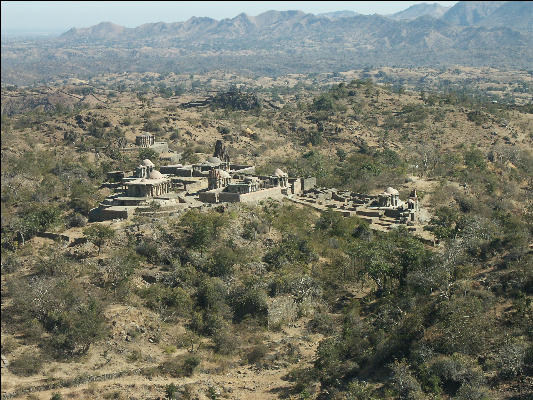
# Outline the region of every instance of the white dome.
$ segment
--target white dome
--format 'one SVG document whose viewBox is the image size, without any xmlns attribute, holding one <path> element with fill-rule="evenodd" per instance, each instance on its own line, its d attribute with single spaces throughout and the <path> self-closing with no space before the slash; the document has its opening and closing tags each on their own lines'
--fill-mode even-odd
<svg viewBox="0 0 533 400">
<path fill-rule="evenodd" d="M 399 195 L 399 194 L 398 190 L 395 189 L 391 187 L 388 187 L 385 192 L 386 193 L 392 195 Z"/>
<path fill-rule="evenodd" d="M 163 177 L 163 175 L 158 171 L 156 170 L 152 170 L 149 175 L 149 179 L 162 179 Z"/>
<path fill-rule="evenodd" d="M 145 159 L 142 161 L 142 165 L 147 166 L 153 167 L 154 165 L 149 159 Z"/>
<path fill-rule="evenodd" d="M 220 171 L 219 173 L 221 178 L 228 179 L 226 178 L 231 178 L 230 174 L 226 171 L 222 170 L 218 170 Z"/>
<path fill-rule="evenodd" d="M 278 177 L 283 177 L 287 176 L 287 173 L 283 172 L 280 168 L 278 168 L 274 171 L 274 175 Z"/>
<path fill-rule="evenodd" d="M 210 164 L 219 165 L 223 162 L 217 157 L 211 156 L 213 157 L 209 157 L 206 162 Z"/>
</svg>

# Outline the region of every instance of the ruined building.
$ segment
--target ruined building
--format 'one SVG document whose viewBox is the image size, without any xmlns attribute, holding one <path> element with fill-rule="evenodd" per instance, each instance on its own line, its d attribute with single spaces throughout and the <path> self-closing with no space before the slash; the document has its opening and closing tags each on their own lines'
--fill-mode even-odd
<svg viewBox="0 0 533 400">
<path fill-rule="evenodd" d="M 154 136 L 150 134 L 143 134 L 136 136 L 135 144 L 139 147 L 146 148 L 151 146 L 154 144 L 155 140 Z"/>
<path fill-rule="evenodd" d="M 209 171 L 208 180 L 208 190 L 218 189 L 223 187 L 228 186 L 231 179 L 231 177 L 229 173 L 222 169 L 213 168 Z"/>
<path fill-rule="evenodd" d="M 214 151 L 213 156 L 219 158 L 221 161 L 229 164 L 230 162 L 230 158 L 229 153 L 224 145 L 222 140 L 217 140 Z"/>
<path fill-rule="evenodd" d="M 221 140 L 216 142 L 214 154 L 201 163 L 189 165 L 176 164 L 163 166 L 157 172 L 153 163 L 147 159 L 143 160 L 133 173 L 121 171 L 113 171 L 108 174 L 108 181 L 102 185 L 116 190 L 96 208 L 91 211 L 90 220 L 100 220 L 118 218 L 127 218 L 135 212 L 142 212 L 154 204 L 167 209 L 179 209 L 204 203 L 239 202 L 254 202 L 269 198 L 280 198 L 293 195 L 315 186 L 316 178 L 289 178 L 287 173 L 278 168 L 270 176 L 254 176 L 255 166 L 231 164 L 229 153 Z M 139 139 L 138 144 L 150 146 L 151 139 L 147 138 Z"/>
<path fill-rule="evenodd" d="M 389 186 L 385 191 L 376 195 L 361 194 L 348 191 L 334 189 L 316 188 L 305 189 L 298 195 L 292 198 L 292 200 L 299 203 L 308 205 L 320 210 L 329 210 L 341 212 L 344 216 L 357 216 L 370 223 L 371 228 L 379 230 L 387 230 L 399 225 L 409 225 L 409 231 L 421 230 L 420 222 L 420 205 L 416 190 L 412 191 L 407 201 L 401 201 L 399 191 Z"/>
</svg>

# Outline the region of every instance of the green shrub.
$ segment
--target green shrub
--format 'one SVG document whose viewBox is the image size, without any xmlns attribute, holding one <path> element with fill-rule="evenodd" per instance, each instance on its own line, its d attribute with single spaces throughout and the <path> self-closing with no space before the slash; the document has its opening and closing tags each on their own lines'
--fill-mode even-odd
<svg viewBox="0 0 533 400">
<path fill-rule="evenodd" d="M 87 219 L 88 218 L 83 215 L 79 213 L 74 213 L 69 219 L 69 226 L 72 227 L 84 227 L 86 226 L 88 221 Z"/>
<path fill-rule="evenodd" d="M 248 363 L 251 364 L 258 364 L 264 358 L 268 351 L 268 347 L 267 346 L 263 344 L 259 344 L 259 345 L 254 346 L 247 352 L 246 357 Z"/>
<path fill-rule="evenodd" d="M 252 282 L 248 282 L 243 285 L 236 286 L 230 295 L 230 302 L 233 312 L 233 318 L 235 322 L 240 322 L 247 316 L 258 318 L 260 323 L 266 323 L 266 319 L 268 314 L 267 297 L 265 291 Z"/>
<path fill-rule="evenodd" d="M 439 378 L 442 383 L 444 391 L 449 395 L 453 396 L 457 395 L 458 391 L 464 386 L 477 387 L 483 387 L 485 381 L 482 370 L 475 360 L 468 356 L 457 353 L 449 357 L 442 357 L 432 362 L 431 369 Z"/>
<path fill-rule="evenodd" d="M 484 154 L 481 150 L 474 148 L 464 153 L 464 162 L 467 167 L 474 168 L 482 171 L 486 169 L 486 158 Z"/>
<path fill-rule="evenodd" d="M 174 140 L 179 140 L 180 136 L 178 128 L 175 128 L 175 129 L 170 136 L 170 140 L 176 141 Z"/>
<path fill-rule="evenodd" d="M 322 133 L 318 131 L 312 130 L 308 132 L 304 138 L 303 143 L 305 145 L 310 144 L 314 146 L 316 146 L 322 143 L 323 139 L 322 138 Z"/>
<path fill-rule="evenodd" d="M 105 335 L 104 319 L 101 304 L 93 299 L 89 299 L 86 303 L 82 303 L 60 313 L 52 313 L 45 322 L 45 326 L 53 324 L 53 334 L 50 339 L 52 346 L 59 354 L 72 355 L 83 354 L 87 353 L 91 344 Z"/>
<path fill-rule="evenodd" d="M 154 150 L 150 148 L 142 148 L 139 152 L 138 159 L 141 160 L 147 159 L 152 160 L 154 161 L 159 159 L 159 154 Z"/>
<path fill-rule="evenodd" d="M 295 263 L 307 264 L 314 261 L 318 258 L 317 254 L 311 249 L 308 240 L 299 237 L 293 234 L 288 234 L 283 237 L 281 242 L 271 249 L 264 255 L 263 260 L 273 269 L 278 269 L 288 264 L 297 264 Z"/>
<path fill-rule="evenodd" d="M 226 224 L 228 220 L 227 216 L 214 212 L 202 213 L 196 210 L 192 210 L 184 214 L 180 220 L 181 226 L 186 229 L 187 237 L 186 236 L 187 245 L 196 249 L 205 249 L 217 236 L 220 231 Z"/>
<path fill-rule="evenodd" d="M 103 305 L 75 281 L 63 278 L 49 278 L 36 281 L 14 280 L 9 283 L 9 293 L 13 300 L 13 305 L 9 312 L 16 310 L 17 315 L 24 321 L 36 320 L 50 335 L 46 340 L 55 356 L 70 356 L 84 354 L 88 351 L 90 345 L 106 334 L 105 318 L 103 314 Z"/>
<path fill-rule="evenodd" d="M 477 125 L 481 125 L 489 120 L 486 114 L 480 111 L 476 110 L 467 113 L 467 118 L 468 120 L 473 122 Z"/>
<path fill-rule="evenodd" d="M 424 397 L 419 383 L 409 370 L 409 364 L 404 361 L 395 361 L 390 367 L 392 371 L 391 382 L 392 386 L 398 394 L 398 399 L 412 400 L 423 399 Z"/>
<path fill-rule="evenodd" d="M 13 373 L 17 375 L 24 376 L 31 376 L 36 374 L 40 372 L 42 368 L 44 360 L 38 353 L 36 354 L 35 350 L 26 350 L 10 363 L 9 370 Z"/>
<path fill-rule="evenodd" d="M 158 367 L 161 373 L 166 374 L 174 378 L 176 378 L 192 376 L 196 368 L 200 363 L 200 358 L 195 355 L 187 355 L 185 356 L 177 356 L 160 364 Z"/>
<path fill-rule="evenodd" d="M 173 383 L 170 384 L 165 386 L 165 395 L 167 400 L 173 400 L 177 398 L 178 391 L 178 387 Z"/>
<path fill-rule="evenodd" d="M 438 319 L 436 326 L 442 334 L 441 338 L 436 343 L 443 352 L 449 354 L 460 352 L 466 354 L 475 355 L 484 352 L 489 344 L 487 338 L 491 335 L 493 326 L 493 321 L 490 315 L 485 313 L 490 306 L 490 301 L 484 301 L 482 298 L 472 295 L 463 296 L 458 294 L 447 301 L 442 302 L 439 306 L 437 311 Z"/>
<path fill-rule="evenodd" d="M 222 277 L 231 275 L 235 264 L 242 260 L 243 254 L 227 246 L 223 246 L 216 249 L 213 254 L 212 260 L 209 267 L 208 273 L 212 276 Z"/>
<path fill-rule="evenodd" d="M 293 382 L 293 388 L 296 393 L 301 393 L 306 391 L 315 382 L 316 378 L 316 372 L 313 368 L 305 367 L 297 367 L 289 371 L 287 375 L 287 379 L 291 382 Z"/>
<path fill-rule="evenodd" d="M 318 97 L 314 99 L 312 105 L 311 104 L 311 109 L 317 111 L 330 111 L 334 109 L 334 101 L 330 95 L 326 94 L 323 94 Z"/>
<path fill-rule="evenodd" d="M 227 307 L 226 299 L 228 296 L 228 290 L 226 285 L 220 278 L 207 278 L 199 282 L 197 293 L 197 305 L 203 310 L 219 311 L 223 312 Z"/>
<path fill-rule="evenodd" d="M 10 354 L 18 347 L 18 343 L 17 342 L 12 335 L 4 334 L 3 336 L 2 334 L 1 349 L 1 354 Z"/>
<path fill-rule="evenodd" d="M 157 133 L 162 131 L 162 129 L 160 125 L 157 121 L 151 120 L 147 120 L 149 121 L 146 121 L 143 127 L 143 130 L 147 132 Z"/>
<path fill-rule="evenodd" d="M 83 233 L 87 238 L 90 241 L 98 247 L 98 255 L 100 253 L 102 246 L 112 239 L 115 235 L 114 229 L 109 226 L 97 224 L 94 224 L 85 228 L 83 231 Z"/>
<path fill-rule="evenodd" d="M 140 290 L 139 294 L 145 301 L 146 306 L 151 309 L 165 315 L 173 315 L 183 317 L 190 315 L 192 308 L 192 302 L 189 294 L 184 289 L 179 287 L 173 288 L 165 286 L 160 283 L 156 283 Z"/>
<path fill-rule="evenodd" d="M 348 389 L 347 400 L 377 400 L 377 397 L 374 397 L 373 394 L 374 390 L 372 388 L 368 383 L 363 381 L 354 380 L 348 384 Z"/>
<path fill-rule="evenodd" d="M 231 354 L 235 351 L 237 347 L 237 343 L 236 338 L 234 333 L 228 325 L 224 324 L 221 328 L 215 331 L 212 337 L 215 347 L 215 351 L 220 354 L 227 355 Z"/>
<path fill-rule="evenodd" d="M 523 374 L 526 367 L 527 351 L 527 343 L 515 340 L 505 344 L 500 348 L 497 354 L 497 360 L 500 377 L 504 379 L 512 379 Z"/>
<path fill-rule="evenodd" d="M 309 322 L 307 328 L 310 332 L 315 333 L 320 333 L 326 335 L 333 333 L 334 329 L 334 321 L 328 313 L 324 311 L 319 311 L 314 314 L 312 319 Z"/>
</svg>

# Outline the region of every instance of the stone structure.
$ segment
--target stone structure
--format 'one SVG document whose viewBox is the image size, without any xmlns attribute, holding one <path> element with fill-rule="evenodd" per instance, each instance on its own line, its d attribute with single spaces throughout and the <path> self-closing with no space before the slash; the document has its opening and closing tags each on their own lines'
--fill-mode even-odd
<svg viewBox="0 0 533 400">
<path fill-rule="evenodd" d="M 214 155 L 209 157 L 202 163 L 190 165 L 174 164 L 160 167 L 161 172 L 154 169 L 154 164 L 148 159 L 143 160 L 130 177 L 124 171 L 114 171 L 108 178 L 114 182 L 102 185 L 115 189 L 115 193 L 107 198 L 95 209 L 91 210 L 90 219 L 94 221 L 115 218 L 128 218 L 134 212 L 148 208 L 150 204 L 155 203 L 169 207 L 185 207 L 197 201 L 206 203 L 258 201 L 269 198 L 281 198 L 285 196 L 291 196 L 304 190 L 313 188 L 316 182 L 315 178 L 289 178 L 287 173 L 278 168 L 270 176 L 253 176 L 254 166 L 231 164 L 229 154 L 222 141 L 216 141 Z M 148 139 L 137 142 L 142 145 L 150 143 Z"/>
<path fill-rule="evenodd" d="M 148 134 L 137 135 L 135 142 L 138 147 L 147 148 L 153 145 L 155 141 L 154 135 Z"/>
<path fill-rule="evenodd" d="M 146 177 L 138 178 L 124 183 L 124 188 L 125 194 L 129 197 L 140 197 L 144 198 L 149 197 L 156 197 L 164 195 L 171 191 L 171 178 L 164 176 L 157 170 L 151 170 Z"/>
<path fill-rule="evenodd" d="M 120 148 L 120 152 L 126 152 L 126 153 L 138 151 L 142 149 L 148 148 L 156 152 L 157 154 L 164 155 L 165 158 L 170 159 L 174 162 L 179 161 L 181 154 L 170 151 L 167 141 L 155 141 L 155 137 L 151 134 L 144 134 L 136 136 L 135 140 L 135 144 L 130 143 L 129 145 L 125 145 Z"/>
<path fill-rule="evenodd" d="M 378 196 L 378 202 L 380 207 L 390 207 L 397 208 L 399 204 L 399 192 L 391 187 L 388 187 L 385 191 Z"/>
<path fill-rule="evenodd" d="M 91 210 L 88 217 L 92 221 L 120 218 L 120 219 L 129 218 L 137 208 L 149 208 L 150 204 L 154 202 L 159 203 L 159 205 L 173 205 L 181 203 L 172 191 L 174 186 L 171 178 L 154 169 L 154 164 L 149 160 L 145 158 L 136 169 L 133 177 L 124 177 L 119 187 L 116 187 L 115 193 L 109 196 L 96 208 Z"/>
<path fill-rule="evenodd" d="M 288 174 L 282 171 L 281 169 L 277 168 L 272 176 L 269 177 L 272 186 L 287 187 L 288 185 Z"/>
<path fill-rule="evenodd" d="M 159 161 L 162 163 L 174 164 L 179 162 L 181 159 L 181 153 L 171 152 L 164 152 L 160 154 L 159 155 Z"/>
<path fill-rule="evenodd" d="M 244 194 L 249 193 L 256 192 L 261 189 L 261 184 L 259 178 L 255 177 L 244 177 L 243 179 L 228 185 L 224 192 L 231 193 L 239 193 Z"/>
<path fill-rule="evenodd" d="M 303 190 L 301 194 L 293 199 L 297 202 L 309 205 L 321 210 L 329 209 L 341 212 L 345 215 L 355 215 L 369 222 L 373 228 L 386 230 L 400 224 L 405 224 L 410 225 L 410 230 L 417 230 L 414 226 L 419 223 L 420 207 L 419 201 L 415 190 L 412 191 L 406 203 L 400 199 L 398 190 L 388 187 L 385 191 L 375 196 L 334 189 L 315 188 L 307 190 Z"/>
<path fill-rule="evenodd" d="M 224 187 L 228 186 L 231 180 L 230 174 L 224 170 L 220 169 L 212 169 L 209 171 L 208 182 L 208 190 L 218 189 Z"/>
<path fill-rule="evenodd" d="M 126 176 L 124 171 L 110 171 L 106 173 L 107 178 L 107 182 L 113 183 L 117 183 L 122 181 L 124 178 Z"/>
<path fill-rule="evenodd" d="M 218 157 L 221 161 L 227 163 L 229 166 L 230 160 L 230 158 L 229 153 L 224 145 L 222 140 L 217 140 L 216 144 L 215 145 L 215 149 L 213 155 L 213 157 Z"/>
<path fill-rule="evenodd" d="M 279 198 L 285 196 L 291 196 L 301 191 L 302 186 L 302 182 L 300 178 L 291 178 L 289 183 L 289 175 L 278 168 L 271 176 L 238 176 L 224 187 L 221 185 L 215 188 L 214 178 L 213 174 L 213 184 L 209 184 L 209 191 L 199 193 L 199 200 L 208 203 L 231 202 L 247 202 L 258 201 L 270 198 Z"/>
<path fill-rule="evenodd" d="M 149 174 L 153 171 L 155 166 L 154 165 L 150 160 L 146 159 L 144 159 L 138 167 L 136 167 L 134 178 L 147 178 Z"/>
</svg>

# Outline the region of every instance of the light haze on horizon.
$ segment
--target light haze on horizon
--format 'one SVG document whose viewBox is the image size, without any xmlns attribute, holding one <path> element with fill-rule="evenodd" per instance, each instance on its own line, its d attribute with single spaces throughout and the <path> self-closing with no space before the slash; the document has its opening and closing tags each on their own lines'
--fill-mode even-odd
<svg viewBox="0 0 533 400">
<path fill-rule="evenodd" d="M 92 26 L 102 22 L 110 22 L 131 28 L 147 23 L 164 22 L 178 22 L 185 21 L 192 17 L 209 17 L 217 20 L 234 17 L 241 13 L 254 16 L 270 10 L 284 11 L 289 10 L 298 10 L 315 14 L 347 10 L 365 14 L 392 14 L 405 9 L 415 4 L 426 3 L 437 3 L 443 6 L 452 6 L 458 1 L 400 1 L 390 2 L 368 1 L 364 2 L 356 1 L 312 1 L 308 2 L 300 1 L 229 1 L 225 2 L 211 1 L 195 2 L 191 1 L 173 2 L 158 1 L 144 2 L 91 1 L 1 1 L 1 32 L 34 33 L 62 33 L 73 27 L 80 28 Z"/>
</svg>

